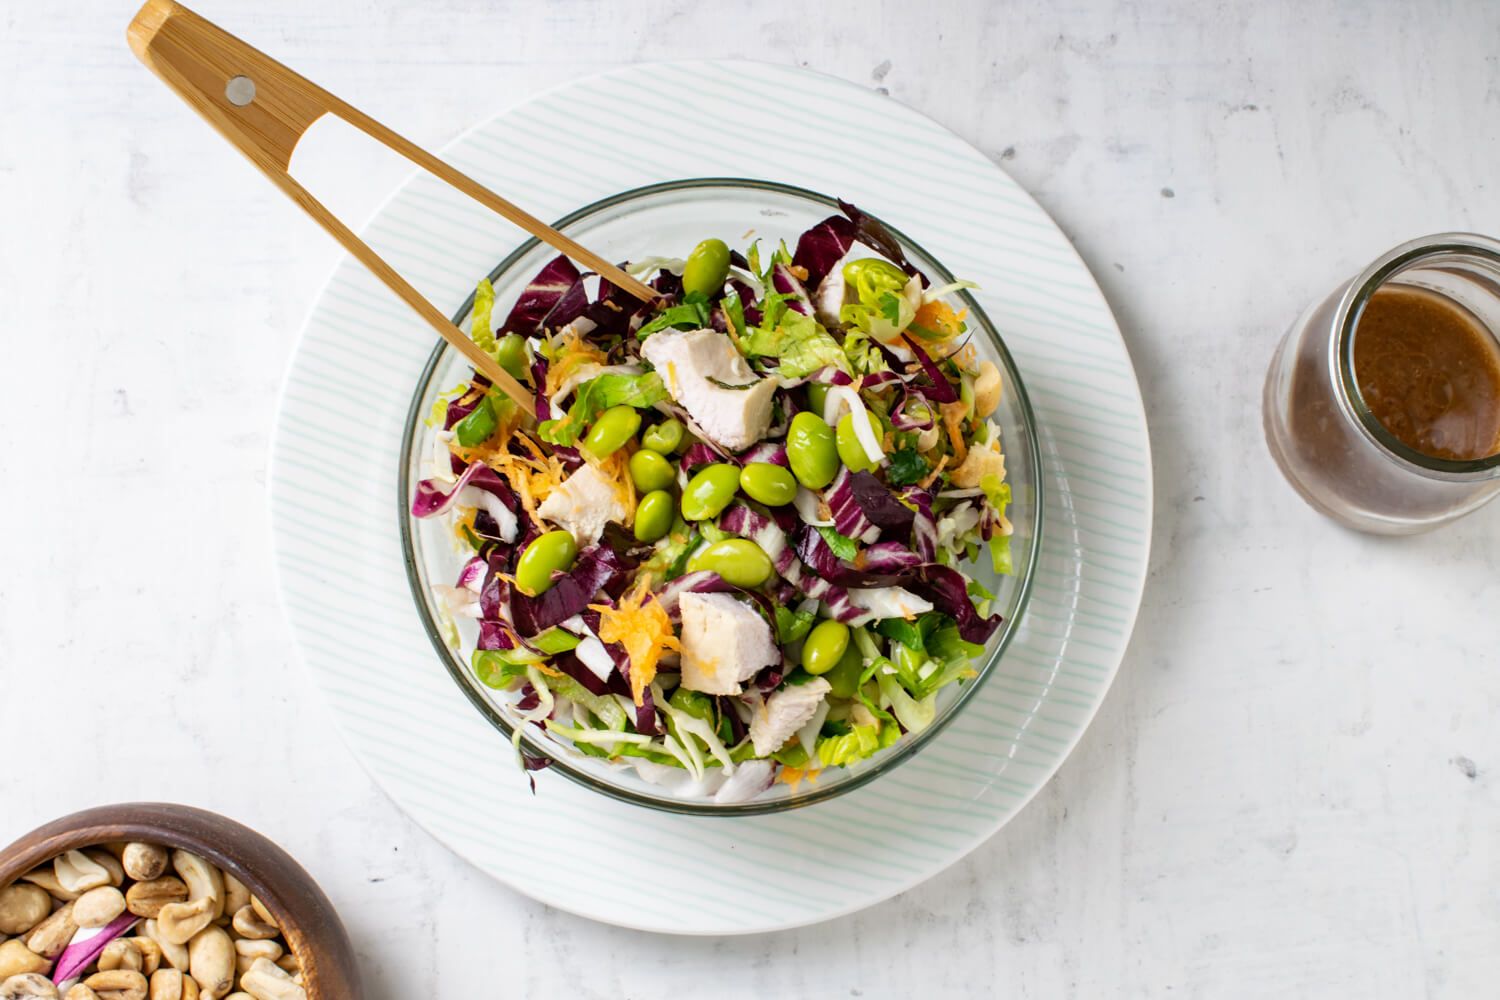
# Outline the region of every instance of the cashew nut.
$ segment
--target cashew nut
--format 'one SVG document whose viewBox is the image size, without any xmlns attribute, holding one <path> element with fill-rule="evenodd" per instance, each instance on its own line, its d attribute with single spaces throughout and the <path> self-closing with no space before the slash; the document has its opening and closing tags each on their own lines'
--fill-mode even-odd
<svg viewBox="0 0 1500 1000">
<path fill-rule="evenodd" d="M 22 876 L 20 880 L 34 884 L 44 889 L 54 898 L 62 902 L 75 900 L 80 893 L 67 891 L 58 880 L 53 863 L 49 863 Z"/>
<path fill-rule="evenodd" d="M 119 858 L 104 847 L 86 847 L 82 853 L 96 864 L 105 869 L 109 876 L 109 884 L 118 887 L 124 883 L 125 873 Z"/>
<path fill-rule="evenodd" d="M 263 957 L 274 963 L 283 955 L 283 948 L 279 942 L 272 940 L 238 940 L 233 943 L 236 954 L 252 960 Z"/>
<path fill-rule="evenodd" d="M 0 977 L 8 978 L 15 975 L 29 973 L 42 973 L 50 967 L 48 960 L 30 950 L 19 937 L 0 944 Z"/>
<path fill-rule="evenodd" d="M 301 968 L 300 961 L 295 954 L 288 952 L 275 961 L 275 964 L 284 971 L 295 978 L 300 982 Z"/>
<path fill-rule="evenodd" d="M 156 921 L 161 937 L 175 944 L 185 944 L 201 931 L 212 924 L 214 917 L 214 900 L 205 896 L 192 902 L 167 904 L 160 909 Z"/>
<path fill-rule="evenodd" d="M 190 903 L 205 898 L 211 899 L 213 904 L 210 922 L 223 914 L 225 894 L 223 877 L 219 869 L 197 855 L 180 849 L 173 852 L 172 859 L 173 865 L 188 887 Z"/>
<path fill-rule="evenodd" d="M 154 941 L 160 948 L 163 960 L 173 969 L 184 970 L 188 968 L 188 949 L 182 944 L 168 941 L 162 937 L 157 921 L 153 919 L 147 919 L 143 925 L 143 931 L 146 936 Z"/>
<path fill-rule="evenodd" d="M 197 981 L 203 1000 L 219 1000 L 234 988 L 235 966 L 233 944 L 228 934 L 218 927 L 208 927 L 197 934 L 188 945 L 190 957 L 190 972 L 193 979 Z"/>
<path fill-rule="evenodd" d="M 257 1000 L 306 1000 L 305 990 L 294 982 L 290 976 L 267 959 L 257 959 L 241 979 L 241 987 Z"/>
<path fill-rule="evenodd" d="M 73 903 L 73 921 L 80 928 L 97 928 L 104 927 L 125 911 L 125 898 L 118 888 L 106 885 L 89 890 Z"/>
<path fill-rule="evenodd" d="M 98 994 L 93 990 L 82 983 L 77 983 L 64 994 L 63 1000 L 99 1000 Z"/>
<path fill-rule="evenodd" d="M 223 909 L 224 914 L 233 914 L 250 903 L 250 893 L 247 887 L 232 874 L 223 870 L 222 874 L 225 890 L 225 897 Z"/>
<path fill-rule="evenodd" d="M 16 884 L 0 890 L 0 934 L 23 934 L 32 929 L 50 913 L 51 901 L 46 890 L 36 885 Z"/>
<path fill-rule="evenodd" d="M 110 884 L 111 876 L 110 871 L 80 850 L 70 850 L 54 859 L 54 870 L 59 884 L 67 891 L 80 894 L 98 886 Z"/>
<path fill-rule="evenodd" d="M 96 992 L 101 1000 L 147 1000 L 148 982 L 142 973 L 123 969 L 95 973 L 84 980 L 84 984 Z"/>
<path fill-rule="evenodd" d="M 56 1000 L 59 996 L 56 986 L 43 975 L 36 973 L 26 973 L 12 976 L 0 983 L 0 1000 Z"/>
<path fill-rule="evenodd" d="M 129 940 L 141 954 L 143 963 L 141 971 L 149 977 L 157 971 L 163 960 L 162 947 L 153 939 L 142 934 L 130 939 Z"/>
<path fill-rule="evenodd" d="M 998 407 L 1002 393 L 1002 384 L 998 369 L 992 362 L 985 360 L 980 363 L 979 372 L 973 383 L 976 416 L 980 418 L 988 417 Z"/>
<path fill-rule="evenodd" d="M 232 926 L 235 932 L 243 938 L 258 940 L 274 938 L 279 934 L 279 930 L 274 926 L 262 921 L 252 906 L 246 905 L 235 911 L 232 920 Z"/>
<path fill-rule="evenodd" d="M 188 888 L 181 880 L 173 876 L 163 876 L 153 880 L 135 883 L 126 891 L 126 906 L 132 914 L 147 918 L 155 918 L 164 906 L 173 903 L 185 902 L 188 898 Z"/>
<path fill-rule="evenodd" d="M 165 873 L 169 858 L 167 851 L 158 845 L 142 843 L 130 843 L 125 846 L 121 859 L 126 875 L 137 881 L 149 881 L 160 877 Z"/>
<path fill-rule="evenodd" d="M 239 991 L 228 995 L 224 1000 L 255 1000 L 250 994 Z"/>
<path fill-rule="evenodd" d="M 253 909 L 263 922 L 279 930 L 279 922 L 261 900 L 252 895 L 250 903 Z"/>
<path fill-rule="evenodd" d="M 121 969 L 140 972 L 144 967 L 144 957 L 135 939 L 117 938 L 106 945 L 97 959 L 98 971 L 110 971 Z"/>
<path fill-rule="evenodd" d="M 26 945 L 30 950 L 47 959 L 55 959 L 66 947 L 78 929 L 72 918 L 74 903 L 70 902 L 65 904 L 36 926 L 26 938 Z"/>
</svg>

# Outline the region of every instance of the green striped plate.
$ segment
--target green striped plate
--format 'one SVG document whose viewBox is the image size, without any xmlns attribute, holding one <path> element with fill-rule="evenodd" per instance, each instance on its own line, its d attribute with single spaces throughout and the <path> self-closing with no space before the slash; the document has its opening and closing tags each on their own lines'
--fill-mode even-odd
<svg viewBox="0 0 1500 1000">
<path fill-rule="evenodd" d="M 645 64 L 582 80 L 541 95 L 466 134 L 445 152 L 451 162 L 548 219 L 618 191 L 685 176 L 752 176 L 838 194 L 904 229 L 956 273 L 982 284 L 976 295 L 1017 359 L 1037 414 L 1048 501 L 1041 561 L 1029 608 L 1009 652 L 958 719 L 916 758 L 863 788 L 827 803 L 776 815 L 730 819 L 675 816 L 613 801 L 542 771 L 535 797 L 500 737 L 472 708 L 434 656 L 412 605 L 402 562 L 395 491 L 406 403 L 432 347 L 431 332 L 353 261 L 341 263 L 310 317 L 288 376 L 273 448 L 271 497 L 283 599 L 300 647 L 346 738 L 373 775 L 408 813 L 462 856 L 516 889 L 559 908 L 620 925 L 677 933 L 734 934 L 793 927 L 847 913 L 909 888 L 958 860 L 996 831 L 1047 782 L 1090 722 L 1120 663 L 1139 604 L 1147 564 L 1152 504 L 1149 446 L 1138 386 L 1115 322 L 1084 264 L 1042 209 L 979 152 L 923 116 L 860 87 L 803 71 L 748 62 Z M 516 231 L 429 176 L 419 175 L 399 190 L 364 230 L 364 237 L 445 310 L 463 301 L 475 279 L 521 242 Z"/>
</svg>

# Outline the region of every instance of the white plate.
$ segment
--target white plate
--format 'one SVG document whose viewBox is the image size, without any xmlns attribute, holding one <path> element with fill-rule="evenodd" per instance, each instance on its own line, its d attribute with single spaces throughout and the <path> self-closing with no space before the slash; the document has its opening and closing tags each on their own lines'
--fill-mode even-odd
<svg viewBox="0 0 1500 1000">
<path fill-rule="evenodd" d="M 683 176 L 756 176 L 839 195 L 906 231 L 957 274 L 980 282 L 979 300 L 1017 359 L 1036 411 L 1048 500 L 1041 560 L 1029 608 L 1010 650 L 961 716 L 915 759 L 842 798 L 784 814 L 733 819 L 672 815 L 612 801 L 543 771 L 534 797 L 507 744 L 472 708 L 437 660 L 416 617 L 402 564 L 396 482 L 405 405 L 433 345 L 430 330 L 351 259 L 340 265 L 311 315 L 288 377 L 273 448 L 271 498 L 284 604 L 300 646 L 346 738 L 373 775 L 413 818 L 469 861 L 531 897 L 584 916 L 639 929 L 696 934 L 754 933 L 807 924 L 857 910 L 911 887 L 956 862 L 1004 825 L 1050 778 L 1090 722 L 1118 667 L 1136 615 L 1147 566 L 1152 504 L 1149 446 L 1138 387 L 1115 321 L 1085 266 L 1045 212 L 983 155 L 927 118 L 864 89 L 805 71 L 741 61 L 638 65 L 570 84 L 530 100 L 460 138 L 444 155 L 483 182 L 549 219 L 621 190 Z M 419 175 L 397 192 L 364 231 L 364 237 L 446 311 L 462 302 L 476 281 L 521 241 L 516 231 L 429 176 Z"/>
</svg>

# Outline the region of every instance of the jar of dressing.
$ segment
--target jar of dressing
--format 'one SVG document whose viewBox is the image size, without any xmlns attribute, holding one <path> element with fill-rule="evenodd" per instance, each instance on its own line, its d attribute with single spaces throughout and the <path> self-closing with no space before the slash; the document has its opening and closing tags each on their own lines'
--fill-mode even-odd
<svg viewBox="0 0 1500 1000">
<path fill-rule="evenodd" d="M 1308 310 L 1292 325 L 1273 358 L 1264 389 L 1263 418 L 1269 449 L 1289 482 L 1312 507 L 1352 528 L 1383 534 L 1410 534 L 1434 528 L 1473 511 L 1500 491 L 1500 241 L 1472 234 L 1447 233 L 1414 240 L 1395 248 Z"/>
</svg>

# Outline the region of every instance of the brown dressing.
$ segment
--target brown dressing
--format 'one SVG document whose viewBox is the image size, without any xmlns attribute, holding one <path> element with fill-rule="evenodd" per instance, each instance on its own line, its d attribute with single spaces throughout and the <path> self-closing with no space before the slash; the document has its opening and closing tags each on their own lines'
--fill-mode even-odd
<svg viewBox="0 0 1500 1000">
<path fill-rule="evenodd" d="M 1354 339 L 1354 369 L 1361 396 L 1373 415 L 1400 441 L 1423 454 L 1443 459 L 1474 460 L 1500 453 L 1500 345 L 1468 312 L 1441 295 L 1411 287 L 1384 287 L 1373 293 L 1358 321 Z"/>
</svg>

